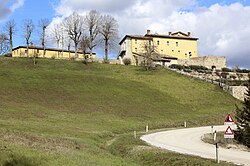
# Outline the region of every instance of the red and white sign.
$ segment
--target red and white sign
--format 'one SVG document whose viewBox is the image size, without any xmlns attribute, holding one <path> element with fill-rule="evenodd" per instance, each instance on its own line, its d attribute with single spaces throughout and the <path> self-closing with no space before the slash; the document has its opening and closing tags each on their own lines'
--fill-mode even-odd
<svg viewBox="0 0 250 166">
<path fill-rule="evenodd" d="M 234 138 L 234 132 L 230 126 L 228 126 L 228 127 L 224 133 L 224 138 Z"/>
<path fill-rule="evenodd" d="M 234 121 L 231 115 L 229 114 L 228 114 L 225 119 L 224 124 L 225 125 L 229 125 L 227 126 L 234 125 Z"/>
</svg>

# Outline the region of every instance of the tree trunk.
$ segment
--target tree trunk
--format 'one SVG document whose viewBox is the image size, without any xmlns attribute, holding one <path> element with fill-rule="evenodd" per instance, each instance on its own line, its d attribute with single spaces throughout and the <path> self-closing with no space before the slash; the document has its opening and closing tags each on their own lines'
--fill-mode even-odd
<svg viewBox="0 0 250 166">
<path fill-rule="evenodd" d="M 77 51 L 77 43 L 75 43 L 75 60 L 78 56 Z"/>
<path fill-rule="evenodd" d="M 26 46 L 27 54 L 27 59 L 29 56 L 29 45 L 27 40 L 26 42 Z"/>
<path fill-rule="evenodd" d="M 43 28 L 42 40 L 43 54 L 43 59 L 45 56 L 45 28 Z"/>
<path fill-rule="evenodd" d="M 108 39 L 105 39 L 105 60 L 107 63 L 108 59 Z"/>
<path fill-rule="evenodd" d="M 93 51 L 92 44 L 92 40 L 90 40 L 90 59 L 92 59 L 92 51 L 93 53 L 92 49 Z"/>
<path fill-rule="evenodd" d="M 12 57 L 13 44 L 13 40 L 12 42 L 13 38 L 12 40 L 12 33 L 10 36 L 10 50 L 11 52 L 10 53 Z"/>
<path fill-rule="evenodd" d="M 36 65 L 36 55 L 34 53 L 33 64 Z"/>
<path fill-rule="evenodd" d="M 60 58 L 59 51 L 59 42 L 57 42 L 57 46 L 58 58 Z"/>
</svg>

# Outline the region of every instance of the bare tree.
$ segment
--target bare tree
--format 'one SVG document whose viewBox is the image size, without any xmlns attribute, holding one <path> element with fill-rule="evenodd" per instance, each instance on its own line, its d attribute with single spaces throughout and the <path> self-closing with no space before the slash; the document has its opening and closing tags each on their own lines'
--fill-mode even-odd
<svg viewBox="0 0 250 166">
<path fill-rule="evenodd" d="M 8 39 L 4 34 L 0 34 L 0 56 L 1 56 L 7 53 L 9 49 L 8 40 Z"/>
<path fill-rule="evenodd" d="M 88 36 L 89 40 L 88 45 L 90 51 L 90 55 L 91 59 L 92 57 L 93 48 L 97 46 L 98 44 L 98 42 L 96 40 L 97 36 L 101 33 L 100 32 L 101 16 L 100 13 L 95 10 L 91 10 L 85 17 L 84 22 L 89 33 Z"/>
<path fill-rule="evenodd" d="M 118 36 L 118 24 L 117 22 L 112 16 L 108 15 L 104 15 L 102 18 L 102 20 L 100 32 L 102 35 L 104 41 L 105 49 L 105 60 L 107 63 L 108 59 L 108 54 L 109 46 L 111 46 L 115 43 L 114 42 Z"/>
<path fill-rule="evenodd" d="M 78 57 L 77 52 L 78 45 L 80 42 L 83 31 L 83 17 L 79 15 L 75 12 L 73 14 L 68 17 L 64 20 L 64 28 L 69 38 L 73 41 L 75 48 L 75 58 L 77 58 Z"/>
<path fill-rule="evenodd" d="M 144 58 L 144 67 L 145 65 L 147 72 L 155 59 L 159 59 L 160 57 L 159 53 L 158 55 L 157 47 L 158 46 L 154 45 L 153 41 L 149 40 L 144 42 L 140 45 L 141 49 L 141 50 L 142 51 L 137 54 Z"/>
<path fill-rule="evenodd" d="M 38 25 L 41 29 L 42 27 L 42 32 L 41 43 L 43 50 L 43 57 L 45 57 L 46 50 L 45 49 L 45 41 L 46 33 L 46 29 L 49 24 L 49 20 L 45 18 L 40 20 L 39 19 Z"/>
<path fill-rule="evenodd" d="M 32 20 L 30 19 L 25 19 L 23 23 L 24 27 L 24 35 L 26 43 L 27 53 L 27 57 L 29 57 L 29 49 L 30 39 L 32 34 L 34 30 L 34 25 Z"/>
<path fill-rule="evenodd" d="M 57 45 L 58 55 L 58 59 L 59 57 L 59 49 L 60 43 L 63 39 L 63 34 L 61 26 L 61 24 L 54 24 L 54 27 L 52 29 L 53 37 L 55 40 Z"/>
<path fill-rule="evenodd" d="M 6 23 L 4 27 L 4 30 L 6 34 L 8 37 L 9 45 L 10 53 L 12 56 L 13 44 L 13 36 L 17 30 L 16 29 L 16 24 L 14 20 L 11 20 L 7 22 Z"/>
<path fill-rule="evenodd" d="M 82 50 L 83 56 L 85 60 L 87 59 L 86 54 L 88 48 L 90 48 L 89 45 L 89 37 L 88 39 L 87 35 L 83 34 L 85 35 L 82 35 L 80 43 L 80 49 Z"/>
</svg>

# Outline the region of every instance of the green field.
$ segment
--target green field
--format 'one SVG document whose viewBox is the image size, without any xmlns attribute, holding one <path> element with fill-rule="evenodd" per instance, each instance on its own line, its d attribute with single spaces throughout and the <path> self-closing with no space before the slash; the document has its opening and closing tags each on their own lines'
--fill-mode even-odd
<svg viewBox="0 0 250 166">
<path fill-rule="evenodd" d="M 86 66 L 82 62 L 38 59 L 38 64 L 34 67 L 31 59 L 12 59 L 0 58 L 0 165 L 216 165 L 214 161 L 190 156 L 186 156 L 150 147 L 138 139 L 133 139 L 133 131 L 142 132 L 148 123 L 150 129 L 181 127 L 186 120 L 189 127 L 194 126 L 222 124 L 226 114 L 234 110 L 235 104 L 239 102 L 228 94 L 223 92 L 219 87 L 200 81 L 186 77 L 165 69 L 147 71 L 139 67 L 90 63 Z"/>
</svg>

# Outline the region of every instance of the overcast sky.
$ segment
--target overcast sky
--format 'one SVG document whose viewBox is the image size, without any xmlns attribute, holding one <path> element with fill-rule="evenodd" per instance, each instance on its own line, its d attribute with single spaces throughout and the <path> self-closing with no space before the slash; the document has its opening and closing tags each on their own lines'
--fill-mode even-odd
<svg viewBox="0 0 250 166">
<path fill-rule="evenodd" d="M 30 0 L 0 0 L 0 26 L 1 28 L 8 19 L 15 19 L 18 24 L 19 31 L 15 37 L 14 46 L 24 45 L 24 40 L 22 36 L 21 24 L 23 19 L 30 18 L 37 24 L 37 21 L 42 18 L 48 18 L 53 22 L 60 20 L 75 11 L 82 14 L 94 9 L 102 13 L 113 15 L 117 20 L 119 24 L 119 33 L 120 39 L 127 34 L 144 34 L 148 28 L 154 33 L 165 34 L 169 32 L 181 31 L 186 32 L 190 31 L 194 37 L 199 37 L 199 55 L 213 55 L 226 56 L 228 61 L 228 65 L 232 67 L 236 65 L 246 68 L 250 68 L 250 48 L 249 44 L 250 34 L 250 0 L 121 0 L 123 1 L 115 0 L 44 0 L 40 1 Z M 102 57 L 102 51 L 97 56 Z M 117 55 L 117 51 L 113 56 Z"/>
</svg>

